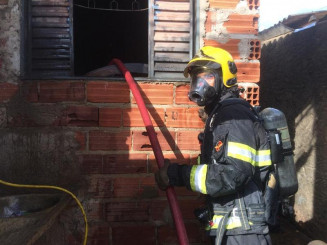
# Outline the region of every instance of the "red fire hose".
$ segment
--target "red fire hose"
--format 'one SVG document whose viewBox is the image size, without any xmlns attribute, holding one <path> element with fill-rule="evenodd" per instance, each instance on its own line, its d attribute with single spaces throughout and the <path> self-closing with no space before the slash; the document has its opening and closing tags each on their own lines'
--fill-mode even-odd
<svg viewBox="0 0 327 245">
<path fill-rule="evenodd" d="M 113 59 L 110 64 L 114 63 L 125 77 L 126 80 L 131 90 L 136 101 L 149 137 L 154 154 L 159 168 L 163 167 L 164 163 L 164 157 L 150 118 L 142 97 L 139 91 L 135 81 L 130 73 L 127 69 L 119 59 Z M 180 209 L 178 205 L 177 199 L 175 191 L 173 187 L 169 187 L 166 191 L 167 199 L 168 199 L 173 216 L 175 224 L 180 245 L 188 245 L 189 243 Z"/>
</svg>

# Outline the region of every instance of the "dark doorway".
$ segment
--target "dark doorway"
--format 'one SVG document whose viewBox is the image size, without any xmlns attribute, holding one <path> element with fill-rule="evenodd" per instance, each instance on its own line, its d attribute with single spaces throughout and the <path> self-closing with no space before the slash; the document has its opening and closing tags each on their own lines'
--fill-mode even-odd
<svg viewBox="0 0 327 245">
<path fill-rule="evenodd" d="M 148 64 L 148 0 L 74 0 L 74 65 L 75 75 L 81 76 L 93 70 L 106 66 L 114 58 L 118 58 L 124 63 L 135 63 Z"/>
</svg>

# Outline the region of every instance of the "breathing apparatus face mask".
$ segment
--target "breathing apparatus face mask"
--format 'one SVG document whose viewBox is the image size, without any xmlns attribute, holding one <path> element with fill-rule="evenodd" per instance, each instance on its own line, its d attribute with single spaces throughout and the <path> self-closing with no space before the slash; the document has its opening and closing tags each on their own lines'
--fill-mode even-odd
<svg viewBox="0 0 327 245">
<path fill-rule="evenodd" d="M 215 100 L 218 96 L 219 91 L 220 77 L 217 71 L 215 70 L 209 69 L 199 68 L 194 71 L 192 71 L 191 76 L 191 85 L 189 95 L 188 95 L 190 100 L 196 103 L 200 106 L 204 106 L 209 104 Z"/>
</svg>

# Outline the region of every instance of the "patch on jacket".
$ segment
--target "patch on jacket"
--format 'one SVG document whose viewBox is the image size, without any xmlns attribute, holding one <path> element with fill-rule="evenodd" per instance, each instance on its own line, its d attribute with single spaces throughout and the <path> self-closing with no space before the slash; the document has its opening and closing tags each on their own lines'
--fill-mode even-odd
<svg viewBox="0 0 327 245">
<path fill-rule="evenodd" d="M 222 149 L 223 143 L 221 140 L 219 140 L 214 148 L 215 148 L 216 152 L 218 152 Z"/>
</svg>

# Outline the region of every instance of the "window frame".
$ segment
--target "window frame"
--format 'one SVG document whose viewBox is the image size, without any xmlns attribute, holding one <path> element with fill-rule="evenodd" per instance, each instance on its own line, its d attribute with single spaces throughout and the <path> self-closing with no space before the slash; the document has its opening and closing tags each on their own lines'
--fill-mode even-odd
<svg viewBox="0 0 327 245">
<path fill-rule="evenodd" d="M 67 0 L 69 8 L 69 31 L 71 47 L 70 48 L 70 75 L 61 75 L 55 74 L 47 76 L 32 72 L 32 27 L 32 0 L 21 0 L 22 12 L 21 25 L 22 29 L 21 34 L 21 78 L 30 80 L 39 79 L 58 79 L 56 80 L 68 79 L 72 80 L 79 79 L 91 80 L 95 79 L 102 80 L 120 80 L 120 78 L 107 76 L 105 77 L 100 77 L 78 76 L 74 75 L 74 36 L 73 4 L 73 0 Z M 166 81 L 177 80 L 175 81 L 186 80 L 182 75 L 181 77 L 182 72 L 178 72 L 176 77 L 157 77 L 154 75 L 155 71 L 154 64 L 154 44 L 155 40 L 153 35 L 154 31 L 155 6 L 157 1 L 163 1 L 161 0 L 148 0 L 148 4 L 149 8 L 148 13 L 148 31 L 149 35 L 148 40 L 148 77 L 135 77 L 136 80 L 157 80 Z M 193 21 L 199 19 L 198 12 L 199 4 L 194 4 L 194 0 L 189 0 L 190 8 L 190 31 L 188 61 L 192 58 L 195 50 L 199 47 L 199 28 L 198 21 Z M 171 2 L 173 1 L 169 0 L 167 1 Z"/>
</svg>

